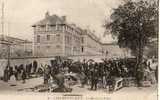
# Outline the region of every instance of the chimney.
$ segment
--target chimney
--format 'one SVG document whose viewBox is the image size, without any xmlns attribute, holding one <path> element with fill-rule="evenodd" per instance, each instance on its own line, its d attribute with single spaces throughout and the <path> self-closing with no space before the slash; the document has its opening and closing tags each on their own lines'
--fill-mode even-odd
<svg viewBox="0 0 160 100">
<path fill-rule="evenodd" d="M 50 15 L 48 11 L 45 13 L 45 18 L 48 18 Z"/>
<path fill-rule="evenodd" d="M 62 16 L 63 23 L 64 22 L 66 22 L 66 16 Z"/>
</svg>

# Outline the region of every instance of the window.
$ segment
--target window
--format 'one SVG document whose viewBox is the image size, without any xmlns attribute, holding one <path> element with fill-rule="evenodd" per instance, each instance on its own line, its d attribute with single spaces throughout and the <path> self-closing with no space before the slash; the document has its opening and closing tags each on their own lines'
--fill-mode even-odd
<svg viewBox="0 0 160 100">
<path fill-rule="evenodd" d="M 57 25 L 57 30 L 62 30 L 62 26 L 61 25 Z"/>
<path fill-rule="evenodd" d="M 38 35 L 37 38 L 37 43 L 40 43 L 40 35 Z"/>
<path fill-rule="evenodd" d="M 106 50 L 105 54 L 106 52 L 106 55 L 108 55 L 108 51 Z"/>
<path fill-rule="evenodd" d="M 46 46 L 47 49 L 50 49 L 50 46 Z"/>
<path fill-rule="evenodd" d="M 73 28 L 71 28 L 71 32 L 75 31 L 73 29 Z"/>
<path fill-rule="evenodd" d="M 37 26 L 36 29 L 37 31 L 41 31 L 41 26 Z"/>
<path fill-rule="evenodd" d="M 83 36 L 81 42 L 84 43 L 84 39 Z"/>
<path fill-rule="evenodd" d="M 47 35 L 47 41 L 51 40 L 50 39 L 50 35 Z"/>
<path fill-rule="evenodd" d="M 83 54 L 84 51 L 84 47 L 82 45 L 81 50 Z"/>
<path fill-rule="evenodd" d="M 45 25 L 41 25 L 40 27 L 40 31 L 45 31 L 46 26 Z"/>
<path fill-rule="evenodd" d="M 60 39 L 60 34 L 56 34 L 57 38 L 56 36 L 56 41 L 59 41 Z"/>
<path fill-rule="evenodd" d="M 60 45 L 56 45 L 56 48 L 61 48 L 61 46 Z"/>
</svg>

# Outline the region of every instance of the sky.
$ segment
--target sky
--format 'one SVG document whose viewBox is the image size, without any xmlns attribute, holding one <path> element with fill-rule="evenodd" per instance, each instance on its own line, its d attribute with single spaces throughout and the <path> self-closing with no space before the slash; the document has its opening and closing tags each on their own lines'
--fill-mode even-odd
<svg viewBox="0 0 160 100">
<path fill-rule="evenodd" d="M 83 28 L 88 28 L 95 31 L 95 35 L 101 38 L 103 42 L 112 42 L 113 40 L 110 34 L 103 37 L 103 34 L 105 30 L 103 26 L 105 19 L 109 20 L 114 7 L 115 8 L 118 7 L 122 0 L 2 0 L 0 2 L 2 5 L 2 1 L 4 2 L 4 12 L 5 20 L 4 18 L 5 26 L 5 34 L 11 36 L 18 37 L 24 39 L 32 40 L 33 38 L 33 29 L 31 26 L 36 22 L 44 18 L 46 12 L 49 11 L 52 16 L 52 14 L 56 14 L 59 16 L 63 16 L 63 15 L 67 16 L 67 22 L 72 23 L 74 23 L 79 26 Z M 1 26 L 0 28 L 0 33 L 1 31 Z M 1 9 L 2 8 L 1 5 L 0 5 Z"/>
</svg>

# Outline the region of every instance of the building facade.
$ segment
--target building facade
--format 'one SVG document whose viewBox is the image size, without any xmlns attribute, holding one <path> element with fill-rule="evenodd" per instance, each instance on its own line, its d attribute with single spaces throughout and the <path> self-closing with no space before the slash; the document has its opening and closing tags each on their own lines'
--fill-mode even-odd
<svg viewBox="0 0 160 100">
<path fill-rule="evenodd" d="M 102 43 L 101 43 L 99 38 L 94 35 L 90 30 L 84 30 L 82 37 L 82 49 L 81 47 L 82 51 L 82 55 L 89 55 L 93 56 L 100 55 L 98 56 L 102 55 Z"/>
<path fill-rule="evenodd" d="M 100 45 L 100 40 L 92 33 L 87 30 L 84 30 L 74 24 L 70 24 L 66 21 L 66 17 L 64 16 L 60 17 L 56 15 L 52 15 L 52 16 L 47 12 L 44 19 L 36 23 L 32 26 L 34 29 L 34 56 L 76 56 L 89 54 L 87 55 L 93 55 L 98 54 L 98 55 L 102 54 L 99 52 L 103 49 L 102 48 Z"/>
<path fill-rule="evenodd" d="M 0 58 L 7 58 L 9 55 L 11 58 L 15 58 L 22 57 L 20 58 L 25 57 L 31 57 L 32 55 L 32 42 L 30 41 L 17 38 L 8 36 L 0 35 L 0 48 L 3 48 L 1 49 L 0 50 Z"/>
<path fill-rule="evenodd" d="M 117 44 L 118 43 L 102 43 L 102 47 L 103 55 L 107 58 L 121 58 L 132 57 L 131 52 L 129 49 L 124 48 L 120 48 Z"/>
</svg>

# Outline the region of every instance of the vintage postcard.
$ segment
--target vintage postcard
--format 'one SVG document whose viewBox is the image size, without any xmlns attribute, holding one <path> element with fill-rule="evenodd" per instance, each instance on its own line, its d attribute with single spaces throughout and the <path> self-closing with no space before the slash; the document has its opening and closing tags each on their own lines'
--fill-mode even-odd
<svg viewBox="0 0 160 100">
<path fill-rule="evenodd" d="M 158 100 L 158 59 L 159 13 L 159 0 L 0 0 L 0 100 L 82 100 Z"/>
</svg>

